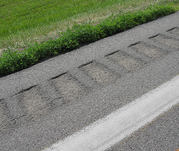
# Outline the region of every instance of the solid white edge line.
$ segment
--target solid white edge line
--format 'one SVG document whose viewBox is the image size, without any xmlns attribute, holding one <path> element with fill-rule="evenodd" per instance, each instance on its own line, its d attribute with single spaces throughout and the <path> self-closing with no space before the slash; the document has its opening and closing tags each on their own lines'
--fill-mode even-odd
<svg viewBox="0 0 179 151">
<path fill-rule="evenodd" d="M 163 84 L 157 88 L 145 94 L 141 97 L 110 114 L 104 118 L 100 119 L 97 121 L 79 131 L 68 137 L 62 140 L 43 150 L 44 151 L 102 151 L 107 149 L 111 146 L 120 141 L 124 138 L 140 128 L 150 122 L 164 112 L 168 110 L 173 106 L 179 103 L 179 94 L 177 90 L 179 87 L 179 76 L 178 76 Z"/>
</svg>

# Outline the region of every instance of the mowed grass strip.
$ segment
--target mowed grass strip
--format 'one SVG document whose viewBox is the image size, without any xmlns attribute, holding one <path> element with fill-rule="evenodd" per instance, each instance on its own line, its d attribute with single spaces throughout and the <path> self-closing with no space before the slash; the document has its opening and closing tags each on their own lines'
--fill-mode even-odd
<svg viewBox="0 0 179 151">
<path fill-rule="evenodd" d="M 31 66 L 37 63 L 43 59 L 47 57 L 57 55 L 74 49 L 78 47 L 83 44 L 89 43 L 114 34 L 124 31 L 133 27 L 153 20 L 158 18 L 175 12 L 175 9 L 171 7 L 162 5 L 162 6 L 155 5 L 157 6 L 152 6 L 147 9 L 143 11 L 139 11 L 132 13 L 127 13 L 120 15 L 113 15 L 108 18 L 95 26 L 89 24 L 75 25 L 64 32 L 63 31 L 58 39 L 54 40 L 45 41 L 40 44 L 36 43 L 30 47 L 22 51 L 17 51 L 6 50 L 0 58 L 0 74 L 1 76 L 13 73 L 21 70 Z"/>
<path fill-rule="evenodd" d="M 1 20 L 0 29 L 0 35 L 7 36 L 10 34 L 17 33 L 17 32 L 25 30 L 29 28 L 33 28 L 38 26 L 42 26 L 44 24 L 48 24 L 51 22 L 61 21 L 72 16 L 86 12 L 90 11 L 92 8 L 94 11 L 95 7 L 104 7 L 107 5 L 115 3 L 115 1 L 113 0 L 97 0 L 99 1 L 93 0 L 88 1 L 82 0 L 58 0 L 60 1 L 54 0 L 40 0 L 36 1 L 32 0 L 13 0 L 9 1 L 9 0 L 5 1 L 3 0 L 0 4 L 0 16 Z"/>
<path fill-rule="evenodd" d="M 42 37 L 50 32 L 56 31 L 57 32 L 62 30 L 66 30 L 66 26 L 71 26 L 73 21 L 71 20 L 76 20 L 77 22 L 81 22 L 80 19 L 82 15 L 88 18 L 89 14 L 93 14 L 95 12 L 97 15 L 100 10 L 103 10 L 111 6 L 128 3 L 126 2 L 131 1 L 137 1 L 135 0 L 37 0 L 39 1 L 31 0 L 1 0 L 0 5 L 0 48 L 4 48 L 9 45 L 15 47 L 19 47 L 17 45 L 24 46 L 22 45 L 27 45 L 26 41 L 31 41 L 32 38 L 36 40 L 40 36 Z M 18 40 L 25 44 L 21 44 L 14 39 L 20 39 Z M 33 33 L 34 36 L 30 35 Z"/>
<path fill-rule="evenodd" d="M 138 10 L 142 10 L 146 9 L 149 5 L 160 4 L 172 5 L 177 10 L 179 10 L 179 0 L 116 0 L 57 0 L 37 0 L 39 1 L 31 0 L 1 0 L 0 5 L 0 49 L 4 50 L 8 48 L 14 50 L 12 49 L 17 49 L 21 50 L 29 45 L 33 44 L 35 41 L 40 42 L 46 40 L 50 38 L 55 38 L 59 37 L 60 33 L 65 30 L 69 27 L 73 26 L 74 22 L 78 24 L 82 24 L 87 22 L 91 24 L 96 24 L 102 21 L 107 18 L 112 14 L 116 14 L 128 12 L 134 12 Z"/>
</svg>

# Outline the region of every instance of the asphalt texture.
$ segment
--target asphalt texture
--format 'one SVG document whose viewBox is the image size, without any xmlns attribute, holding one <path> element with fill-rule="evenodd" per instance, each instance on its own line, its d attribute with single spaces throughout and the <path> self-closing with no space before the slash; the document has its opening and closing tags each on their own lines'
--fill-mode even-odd
<svg viewBox="0 0 179 151">
<path fill-rule="evenodd" d="M 161 151 L 159 150 L 166 151 L 176 151 L 179 147 L 179 104 L 178 104 L 172 108 L 168 111 L 161 115 L 153 121 L 151 122 L 147 125 L 143 127 L 139 130 L 134 133 L 130 136 L 121 141 L 119 142 L 121 143 L 116 144 L 107 150 L 106 151 L 155 151 Z"/>
<path fill-rule="evenodd" d="M 79 48 L 73 51 L 50 59 L 40 63 L 22 71 L 0 78 L 0 150 L 5 151 L 23 151 L 40 150 L 68 136 L 99 119 L 106 116 L 112 112 L 155 88 L 179 74 L 179 12 L 136 27 L 126 31 Z"/>
</svg>

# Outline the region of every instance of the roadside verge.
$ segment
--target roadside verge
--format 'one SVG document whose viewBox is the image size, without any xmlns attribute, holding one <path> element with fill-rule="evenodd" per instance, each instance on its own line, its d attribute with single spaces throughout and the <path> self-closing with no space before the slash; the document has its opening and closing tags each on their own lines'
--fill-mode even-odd
<svg viewBox="0 0 179 151">
<path fill-rule="evenodd" d="M 10 50 L 6 50 L 0 58 L 0 76 L 4 76 L 24 69 L 29 67 L 39 62 L 48 57 L 50 57 L 67 52 L 85 44 L 96 41 L 103 38 L 126 30 L 134 27 L 140 24 L 142 24 L 170 14 L 175 12 L 174 8 L 167 6 L 163 6 L 165 5 L 160 6 L 156 5 L 149 8 L 143 11 L 139 11 L 134 13 L 130 13 L 124 14 L 120 16 L 112 16 L 103 22 L 95 26 L 87 24 L 83 25 L 75 25 L 70 29 L 63 33 L 61 35 L 58 39 L 54 40 L 50 40 L 39 44 L 37 43 L 23 51 L 19 52 L 19 51 L 10 52 Z"/>
</svg>

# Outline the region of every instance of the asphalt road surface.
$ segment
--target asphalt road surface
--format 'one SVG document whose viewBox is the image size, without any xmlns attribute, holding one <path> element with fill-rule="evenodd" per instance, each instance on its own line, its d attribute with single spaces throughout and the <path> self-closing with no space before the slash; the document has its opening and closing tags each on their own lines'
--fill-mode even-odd
<svg viewBox="0 0 179 151">
<path fill-rule="evenodd" d="M 163 114 L 147 125 L 135 132 L 130 136 L 121 141 L 108 149 L 105 151 L 161 151 L 159 150 L 166 151 L 176 151 L 179 147 L 179 104 L 178 104 L 172 108 L 168 111 Z"/>
<path fill-rule="evenodd" d="M 126 31 L 79 48 L 73 51 L 50 59 L 40 63 L 22 71 L 0 78 L 0 150 L 5 151 L 39 151 L 53 144 L 54 143 L 67 137 L 100 119 L 130 103 L 144 94 L 156 88 L 179 74 L 179 12 L 136 27 Z M 165 139 L 170 134 L 168 142 L 172 150 L 177 148 L 179 144 L 178 133 L 178 106 L 177 105 L 157 120 L 146 126 L 146 130 L 141 129 L 119 143 L 109 149 L 114 150 L 118 150 L 123 147 L 123 150 L 158 150 L 167 143 L 160 145 L 160 139 Z M 170 139 L 173 135 L 176 140 Z M 160 131 L 162 134 L 160 138 Z"/>
</svg>

